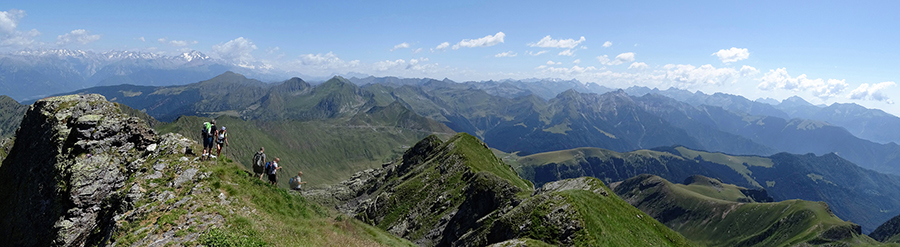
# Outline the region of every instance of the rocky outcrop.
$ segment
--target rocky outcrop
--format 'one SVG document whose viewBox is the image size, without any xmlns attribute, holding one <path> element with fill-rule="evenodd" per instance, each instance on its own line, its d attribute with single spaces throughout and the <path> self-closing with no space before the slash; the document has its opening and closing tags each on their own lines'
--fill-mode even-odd
<svg viewBox="0 0 900 247">
<path fill-rule="evenodd" d="M 344 213 L 412 241 L 421 246 L 485 246 L 499 243 L 498 247 L 545 243 L 565 246 L 580 245 L 623 245 L 663 243 L 675 245 L 684 239 L 650 218 L 650 223 L 639 223 L 632 229 L 588 229 L 584 205 L 614 203 L 606 213 L 613 215 L 623 215 L 622 219 L 639 219 L 643 214 L 614 195 L 597 179 L 587 177 L 551 182 L 536 190 L 513 172 L 512 177 L 501 175 L 510 167 L 499 161 L 483 143 L 463 132 L 444 142 L 433 136 L 424 139 L 405 152 L 402 160 L 386 164 L 381 169 L 372 169 L 356 173 L 351 179 L 329 188 L 302 192 L 307 198 L 336 208 Z M 666 232 L 669 239 L 640 240 L 646 242 L 612 242 L 595 241 L 598 237 L 592 234 L 608 234 L 613 231 L 643 232 L 652 226 L 655 233 Z M 606 225 L 610 222 L 602 222 L 591 226 Z"/>
<path fill-rule="evenodd" d="M 885 242 L 900 242 L 900 214 L 879 226 L 876 230 L 869 234 L 869 236 L 878 241 Z"/>
<path fill-rule="evenodd" d="M 190 165 L 184 153 L 190 153 L 192 142 L 178 135 L 168 134 L 160 137 L 140 119 L 122 114 L 118 106 L 99 95 L 69 95 L 43 99 L 36 102 L 29 108 L 16 135 L 16 141 L 0 168 L 0 219 L 0 243 L 16 246 L 92 246 L 108 244 L 123 219 L 134 216 L 142 210 L 132 210 L 136 202 L 160 195 L 145 195 L 145 189 L 133 181 L 150 171 L 148 161 L 159 162 L 166 155 L 180 156 L 178 168 Z M 179 183 L 191 182 L 196 173 L 183 172 L 191 169 L 171 173 L 189 177 Z"/>
</svg>

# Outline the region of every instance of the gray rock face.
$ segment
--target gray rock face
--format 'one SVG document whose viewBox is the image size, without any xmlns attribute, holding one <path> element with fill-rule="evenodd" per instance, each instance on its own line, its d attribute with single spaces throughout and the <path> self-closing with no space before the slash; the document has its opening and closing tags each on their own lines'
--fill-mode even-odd
<svg viewBox="0 0 900 247">
<path fill-rule="evenodd" d="M 130 163 L 140 158 L 149 145 L 158 142 L 157 134 L 140 120 L 123 115 L 115 104 L 108 102 L 101 95 L 70 95 L 44 99 L 33 104 L 24 117 L 14 146 L 0 168 L 0 215 L 0 242 L 16 246 L 92 246 L 104 242 L 114 230 L 113 216 L 125 206 L 123 197 L 141 197 L 140 188 L 129 193 L 119 193 L 126 181 L 135 171 L 128 168 Z"/>
</svg>

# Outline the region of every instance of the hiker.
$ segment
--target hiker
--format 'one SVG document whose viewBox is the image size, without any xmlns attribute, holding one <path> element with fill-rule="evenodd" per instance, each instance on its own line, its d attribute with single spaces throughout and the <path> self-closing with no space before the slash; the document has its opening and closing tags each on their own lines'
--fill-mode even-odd
<svg viewBox="0 0 900 247">
<path fill-rule="evenodd" d="M 222 126 L 220 130 L 217 134 L 216 137 L 217 155 L 215 156 L 220 156 L 222 151 L 223 147 L 228 145 L 227 135 L 225 126 Z"/>
<path fill-rule="evenodd" d="M 261 147 L 258 152 L 254 155 L 253 160 L 252 166 L 255 177 L 256 175 L 261 181 L 265 172 L 266 156 L 264 153 L 264 147 Z"/>
<path fill-rule="evenodd" d="M 300 191 L 301 189 L 302 184 L 304 184 L 307 182 L 301 182 L 301 177 L 303 174 L 302 170 L 300 173 L 299 171 L 297 176 L 292 178 L 289 181 L 290 189 Z"/>
<path fill-rule="evenodd" d="M 272 185 L 276 185 L 277 181 L 277 177 L 276 174 L 277 170 L 282 168 L 283 167 L 279 167 L 277 163 L 281 160 L 280 159 L 276 157 L 273 161 L 267 164 L 266 168 L 266 172 L 268 175 L 269 180 Z"/>
<path fill-rule="evenodd" d="M 213 119 L 208 122 L 204 122 L 202 130 L 203 148 L 201 160 L 204 160 L 208 158 L 215 158 L 211 151 L 212 151 L 214 138 L 217 134 L 216 126 L 215 125 L 216 121 L 217 120 Z"/>
</svg>

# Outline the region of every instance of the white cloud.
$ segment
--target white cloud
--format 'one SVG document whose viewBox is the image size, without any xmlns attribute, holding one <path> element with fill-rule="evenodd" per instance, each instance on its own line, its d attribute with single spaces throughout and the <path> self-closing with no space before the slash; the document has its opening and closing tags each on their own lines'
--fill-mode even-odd
<svg viewBox="0 0 900 247">
<path fill-rule="evenodd" d="M 758 80 L 762 81 L 758 85 L 758 89 L 767 90 L 781 89 L 795 91 L 810 91 L 815 96 L 824 99 L 834 97 L 843 92 L 849 85 L 844 80 L 830 79 L 826 81 L 820 78 L 816 79 L 809 79 L 806 74 L 802 74 L 796 77 L 792 77 L 787 73 L 786 68 L 780 68 L 775 70 L 771 70 Z"/>
<path fill-rule="evenodd" d="M 517 55 L 517 53 L 515 53 L 512 51 L 508 51 L 506 52 L 500 53 L 495 55 L 494 57 L 516 57 Z"/>
<path fill-rule="evenodd" d="M 550 35 L 543 37 L 539 42 L 533 43 L 526 44 L 531 47 L 554 48 L 567 48 L 569 49 L 577 47 L 580 43 L 585 41 L 585 37 L 581 36 L 579 40 L 569 39 L 562 39 L 556 40 L 552 39 Z"/>
<path fill-rule="evenodd" d="M 753 75 L 759 73 L 759 70 L 753 67 L 747 65 L 743 65 L 739 71 L 741 76 L 746 76 Z"/>
<path fill-rule="evenodd" d="M 748 58 L 750 54 L 747 48 L 739 48 L 733 47 L 729 49 L 722 49 L 717 52 L 712 54 L 717 56 L 723 63 L 729 63 L 738 61 L 743 60 Z"/>
<path fill-rule="evenodd" d="M 608 56 L 606 55 L 601 55 L 603 56 L 598 56 L 597 58 L 600 63 L 606 65 L 610 60 Z"/>
<path fill-rule="evenodd" d="M 418 48 L 414 50 L 413 49 L 413 54 L 415 54 L 419 53 L 423 51 L 423 48 Z"/>
<path fill-rule="evenodd" d="M 378 71 L 385 71 L 394 68 L 404 66 L 406 63 L 406 61 L 402 59 L 398 59 L 393 61 L 388 60 L 376 62 L 374 65 L 374 69 Z"/>
<path fill-rule="evenodd" d="M 613 44 L 609 41 L 606 41 L 602 46 L 605 48 L 611 47 L 612 45 Z"/>
<path fill-rule="evenodd" d="M 536 52 L 527 51 L 527 54 L 533 56 L 537 56 L 548 52 L 550 51 L 544 50 Z"/>
<path fill-rule="evenodd" d="M 391 49 L 390 50 L 390 51 L 394 51 L 400 49 L 410 48 L 410 44 L 403 42 L 403 43 L 396 45 Z"/>
<path fill-rule="evenodd" d="M 16 9 L 12 9 L 8 11 L 0 11 L 0 34 L 11 34 L 15 32 L 17 27 L 20 20 L 26 16 L 25 11 Z"/>
<path fill-rule="evenodd" d="M 616 60 L 613 62 L 617 62 L 615 63 L 618 64 L 629 62 L 633 62 L 635 59 L 635 54 L 632 52 L 628 52 L 626 53 L 622 53 L 616 56 Z"/>
<path fill-rule="evenodd" d="M 433 49 L 432 48 L 432 53 L 435 50 L 439 50 L 439 51 L 447 49 L 450 45 L 449 42 L 444 42 L 440 44 Z"/>
<path fill-rule="evenodd" d="M 22 48 L 29 47 L 35 44 L 34 38 L 41 34 L 35 29 L 23 32 L 18 30 L 17 29 L 19 23 L 26 15 L 24 10 L 11 9 L 8 11 L 0 11 L 0 47 L 9 47 Z"/>
<path fill-rule="evenodd" d="M 488 35 L 484 37 L 476 39 L 465 39 L 452 46 L 452 50 L 456 50 L 462 47 L 466 47 L 470 48 L 479 47 L 487 47 L 495 45 L 504 42 L 505 33 L 501 32 L 496 33 L 498 34 L 492 35 Z"/>
<path fill-rule="evenodd" d="M 894 103 L 888 96 L 883 93 L 883 90 L 889 87 L 897 85 L 892 81 L 888 81 L 870 85 L 867 83 L 863 83 L 857 88 L 851 91 L 849 95 L 849 98 L 857 100 L 867 100 L 882 101 L 892 105 Z"/>
<path fill-rule="evenodd" d="M 160 43 L 166 44 L 165 43 L 167 42 L 167 38 L 163 37 L 165 38 L 160 38 L 156 40 Z"/>
<path fill-rule="evenodd" d="M 607 55 L 599 56 L 597 58 L 600 63 L 606 65 L 619 65 L 624 63 L 633 62 L 635 59 L 635 54 L 632 52 L 628 52 L 626 53 L 622 53 L 616 56 L 614 60 L 610 60 L 610 59 Z"/>
<path fill-rule="evenodd" d="M 561 62 L 555 62 L 551 60 L 549 62 L 548 60 L 546 64 L 549 65 L 558 65 L 563 63 Z"/>
<path fill-rule="evenodd" d="M 580 64 L 581 60 L 579 59 L 574 60 L 572 63 L 575 64 Z"/>
<path fill-rule="evenodd" d="M 144 38 L 143 36 L 135 39 L 139 40 L 143 42 L 146 42 L 145 36 Z"/>
<path fill-rule="evenodd" d="M 85 44 L 96 41 L 100 39 L 100 35 L 90 35 L 88 31 L 84 29 L 77 29 L 68 33 L 58 36 L 56 44 L 62 46 L 73 43 L 77 42 L 78 43 Z"/>
<path fill-rule="evenodd" d="M 583 67 L 575 65 L 570 68 L 562 68 L 552 67 L 545 65 L 540 65 L 536 69 L 541 71 L 545 74 L 551 74 L 559 76 L 572 76 L 583 75 L 583 74 L 598 70 L 596 67 L 592 66 L 587 67 Z"/>
<path fill-rule="evenodd" d="M 709 64 L 698 67 L 691 65 L 682 65 L 668 64 L 663 67 L 665 74 L 664 78 L 675 82 L 679 88 L 689 87 L 694 84 L 707 84 L 720 85 L 736 76 L 739 72 L 732 68 L 716 68 Z"/>
<path fill-rule="evenodd" d="M 570 49 L 568 49 L 563 51 L 559 53 L 558 54 L 558 55 L 565 56 L 573 56 L 575 55 L 573 51 Z"/>
<path fill-rule="evenodd" d="M 178 40 L 172 40 L 167 43 L 170 45 L 176 47 L 182 47 L 195 44 L 199 43 L 196 41 Z"/>
<path fill-rule="evenodd" d="M 257 47 L 251 40 L 240 37 L 233 40 L 227 42 L 212 46 L 212 51 L 217 54 L 223 59 L 235 62 L 244 63 L 251 62 L 255 61 L 251 53 L 258 48 Z"/>
<path fill-rule="evenodd" d="M 341 59 L 331 52 L 326 53 L 328 54 L 309 54 L 301 55 L 299 61 L 300 65 L 314 69 L 318 70 L 327 71 L 328 73 L 352 67 L 356 67 L 360 64 L 360 60 L 355 60 L 347 62 Z"/>
<path fill-rule="evenodd" d="M 627 68 L 630 69 L 645 69 L 649 67 L 646 63 L 640 62 L 634 62 Z"/>
</svg>

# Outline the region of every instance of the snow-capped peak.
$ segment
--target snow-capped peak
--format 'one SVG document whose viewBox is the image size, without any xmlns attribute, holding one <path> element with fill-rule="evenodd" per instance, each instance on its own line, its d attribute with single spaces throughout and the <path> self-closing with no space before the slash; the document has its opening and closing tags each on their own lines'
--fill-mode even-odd
<svg viewBox="0 0 900 247">
<path fill-rule="evenodd" d="M 195 60 L 206 60 L 210 59 L 210 57 L 198 51 L 195 50 L 191 50 L 193 51 L 182 53 L 179 57 L 184 60 L 188 62 Z"/>
</svg>

